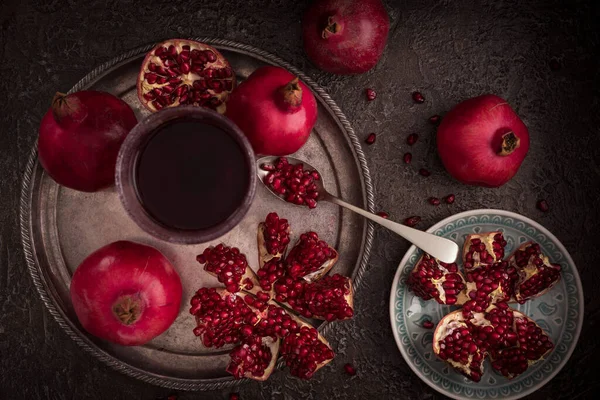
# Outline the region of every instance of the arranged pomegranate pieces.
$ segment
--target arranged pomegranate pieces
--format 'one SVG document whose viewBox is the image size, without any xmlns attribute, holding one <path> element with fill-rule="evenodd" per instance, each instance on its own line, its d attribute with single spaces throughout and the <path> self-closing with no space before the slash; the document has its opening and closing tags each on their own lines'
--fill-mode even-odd
<svg viewBox="0 0 600 400">
<path fill-rule="evenodd" d="M 434 333 L 433 344 L 433 351 L 439 358 L 445 361 L 452 366 L 458 371 L 476 382 L 480 381 L 483 371 L 483 361 L 485 357 L 485 352 L 480 349 L 476 343 L 473 335 L 472 328 L 464 318 L 460 310 L 447 314 L 439 323 Z"/>
<path fill-rule="evenodd" d="M 321 367 L 333 359 L 334 354 L 330 346 L 317 330 L 275 303 L 272 299 L 282 303 L 305 317 L 330 321 L 350 318 L 354 315 L 352 283 L 350 279 L 340 275 L 324 276 L 338 259 L 338 253 L 314 232 L 307 232 L 301 235 L 294 247 L 285 256 L 286 248 L 290 241 L 290 227 L 288 221 L 279 217 L 276 213 L 269 213 L 265 221 L 259 224 L 257 231 L 260 268 L 255 276 L 245 257 L 237 248 L 222 244 L 205 249 L 197 258 L 206 271 L 216 276 L 227 288 L 200 288 L 191 300 L 190 313 L 196 317 L 197 325 L 193 333 L 201 338 L 204 346 L 217 348 L 227 345 L 236 345 L 230 353 L 230 362 L 226 370 L 237 379 L 245 377 L 257 380 L 266 380 L 273 371 L 277 359 L 280 354 L 294 376 L 307 380 Z"/>
<path fill-rule="evenodd" d="M 548 337 L 536 323 L 518 311 L 510 308 L 506 303 L 499 303 L 486 312 L 468 314 L 461 310 L 454 311 L 442 319 L 438 325 L 434 334 L 433 349 L 436 355 L 446 361 L 460 372 L 474 380 L 479 381 L 483 372 L 482 361 L 489 355 L 492 362 L 492 367 L 506 377 L 511 379 L 522 373 L 530 366 L 540 360 L 550 352 L 554 346 Z"/>
<path fill-rule="evenodd" d="M 242 337 L 241 328 L 244 326 L 254 326 L 259 320 L 258 314 L 248 306 L 241 297 L 233 293 L 229 293 L 225 289 L 209 288 L 200 288 L 192 298 L 191 303 L 190 313 L 196 317 L 197 326 L 194 330 L 194 334 L 201 337 L 204 346 L 219 348 L 226 344 L 238 343 Z"/>
<path fill-rule="evenodd" d="M 221 113 L 225 113 L 225 103 L 236 84 L 235 74 L 226 59 L 214 48 L 206 44 L 190 40 L 177 39 L 163 42 L 159 44 L 148 53 L 142 63 L 141 69 L 138 77 L 137 88 L 139 100 L 148 109 L 154 112 L 166 107 L 174 107 L 180 105 L 191 105 L 207 107 L 216 110 Z"/>
<path fill-rule="evenodd" d="M 352 284 L 350 279 L 335 273 L 335 275 L 327 276 L 315 282 L 309 283 L 300 280 L 291 282 L 292 284 L 288 288 L 287 281 L 278 284 L 276 290 L 278 297 L 285 293 L 287 298 L 287 302 L 293 310 L 307 318 L 323 319 L 328 321 L 349 319 L 354 315 L 353 310 L 353 299 Z"/>
<path fill-rule="evenodd" d="M 245 377 L 262 381 L 266 380 L 271 374 L 275 366 L 279 349 L 280 341 L 266 337 L 252 336 L 248 336 L 243 339 L 241 344 L 234 348 L 230 353 L 231 360 L 226 370 L 238 379 Z"/>
<path fill-rule="evenodd" d="M 407 284 L 415 294 L 425 300 L 434 299 L 441 304 L 463 304 L 467 299 L 464 292 L 466 287 L 465 280 L 459 271 L 456 263 L 449 264 L 441 262 L 428 254 L 424 253 L 415 266 L 408 279 Z"/>
<path fill-rule="evenodd" d="M 314 232 L 308 232 L 301 235 L 299 240 L 286 257 L 287 271 L 290 277 L 295 278 L 303 278 L 310 281 L 319 279 L 326 274 L 337 261 L 338 257 L 337 251 L 331 247 L 324 241 L 319 239 L 318 234 Z"/>
<path fill-rule="evenodd" d="M 319 194 L 315 181 L 320 180 L 320 176 L 317 171 L 311 170 L 305 170 L 303 164 L 289 164 L 287 157 L 279 157 L 274 164 L 265 164 L 261 165 L 261 169 L 269 172 L 263 179 L 264 183 L 275 193 L 284 199 L 288 202 L 298 205 L 305 205 L 312 209 L 316 207 Z"/>
<path fill-rule="evenodd" d="M 329 344 L 324 337 L 321 336 L 316 329 L 303 323 L 298 333 L 288 335 L 283 340 L 281 346 L 281 354 L 292 375 L 296 376 L 302 379 L 310 379 L 317 370 L 328 363 L 333 359 L 334 354 Z"/>
<path fill-rule="evenodd" d="M 518 274 L 518 278 L 515 288 L 515 296 L 517 301 L 522 304 L 527 300 L 541 295 L 545 293 L 560 281 L 560 265 L 550 263 L 548 257 L 542 254 L 539 244 L 529 242 L 522 245 L 510 258 L 510 265 L 516 267 Z"/>
<path fill-rule="evenodd" d="M 199 263 L 204 265 L 204 270 L 218 278 L 219 282 L 224 283 L 229 292 L 237 292 L 242 289 L 249 291 L 256 291 L 258 284 L 255 274 L 249 266 L 245 255 L 240 253 L 239 249 L 228 247 L 222 244 L 220 244 L 213 248 L 207 248 L 196 258 Z"/>
<path fill-rule="evenodd" d="M 417 262 L 407 280 L 408 287 L 418 296 L 426 300 L 435 299 L 439 304 L 462 305 L 462 308 L 447 315 L 439 322 L 434 333 L 433 346 L 434 353 L 464 375 L 477 382 L 482 378 L 484 359 L 489 356 L 494 369 L 510 380 L 528 369 L 527 368 L 545 357 L 554 347 L 548 335 L 533 321 L 521 313 L 509 307 L 506 302 L 515 299 L 522 304 L 528 299 L 542 295 L 555 285 L 560 279 L 560 265 L 552 264 L 542 252 L 539 244 L 528 242 L 519 247 L 507 261 L 503 260 L 507 243 L 501 231 L 467 235 L 463 250 L 463 264 L 466 281 L 460 273 L 457 264 L 445 264 L 425 253 Z M 433 325 L 430 321 L 425 321 L 422 327 L 427 328 Z"/>
<path fill-rule="evenodd" d="M 488 232 L 486 233 L 468 235 L 463 248 L 463 257 L 465 271 L 483 264 L 492 264 L 503 259 L 504 255 L 504 247 L 507 245 L 501 232 Z"/>
<path fill-rule="evenodd" d="M 259 252 L 259 267 L 263 268 L 264 263 L 268 262 L 274 258 L 281 258 L 287 247 L 290 241 L 290 227 L 288 221 L 285 219 L 280 219 L 276 212 L 272 212 L 267 215 L 265 222 L 260 223 L 259 226 L 257 236 Z"/>
</svg>

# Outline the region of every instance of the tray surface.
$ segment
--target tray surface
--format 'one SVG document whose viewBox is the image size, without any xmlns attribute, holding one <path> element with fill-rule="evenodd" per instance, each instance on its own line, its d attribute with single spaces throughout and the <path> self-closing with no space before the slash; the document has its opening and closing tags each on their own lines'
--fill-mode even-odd
<svg viewBox="0 0 600 400">
<path fill-rule="evenodd" d="M 97 193 L 83 193 L 59 186 L 47 175 L 37 161 L 37 153 L 33 148 L 24 178 L 21 205 L 22 240 L 29 269 L 42 299 L 62 328 L 87 351 L 119 371 L 151 383 L 180 390 L 210 390 L 240 383 L 224 371 L 228 361 L 228 348 L 206 350 L 192 332 L 196 322 L 188 312 L 190 298 L 200 286 L 221 286 L 217 280 L 203 271 L 194 258 L 206 247 L 222 242 L 237 247 L 246 254 L 252 268 L 257 269 L 256 227 L 272 210 L 290 221 L 292 232 L 292 244 L 302 232 L 313 230 L 340 252 L 340 259 L 331 272 L 354 277 L 355 287 L 359 286 L 368 259 L 373 236 L 373 227 L 358 215 L 328 203 L 322 203 L 313 211 L 278 201 L 259 182 L 255 200 L 242 222 L 230 232 L 214 241 L 197 245 L 176 245 L 155 239 L 144 233 L 126 214 L 113 187 Z M 126 347 L 111 344 L 87 334 L 79 325 L 70 301 L 69 287 L 73 271 L 86 256 L 101 246 L 120 239 L 132 240 L 151 245 L 163 252 L 173 263 L 181 276 L 184 290 L 182 305 L 178 318 L 167 331 L 144 346 Z M 358 140 L 344 115 L 326 93 L 302 73 L 278 58 L 255 48 L 227 41 L 207 38 L 196 38 L 216 47 L 230 62 L 240 81 L 260 66 L 270 64 L 282 66 L 299 76 L 313 91 L 318 101 L 319 117 L 309 141 L 295 156 L 306 160 L 322 172 L 327 189 L 351 203 L 373 212 L 374 199 L 368 168 Z M 123 55 L 95 69 L 70 91 L 88 89 L 107 91 L 120 97 L 132 106 L 139 120 L 149 114 L 138 101 L 135 84 L 140 64 L 145 54 L 152 46 L 145 46 Z M 314 321 L 319 330 L 326 336 L 330 324 Z"/>
</svg>

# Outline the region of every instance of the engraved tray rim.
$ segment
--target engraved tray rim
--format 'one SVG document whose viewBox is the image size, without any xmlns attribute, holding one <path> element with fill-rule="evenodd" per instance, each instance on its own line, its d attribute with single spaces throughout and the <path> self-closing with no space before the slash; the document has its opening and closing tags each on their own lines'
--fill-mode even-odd
<svg viewBox="0 0 600 400">
<path fill-rule="evenodd" d="M 79 332 L 64 314 L 61 308 L 56 306 L 52 291 L 41 270 L 33 245 L 33 224 L 31 212 L 34 185 L 32 179 L 37 162 L 37 138 L 29 155 L 22 182 L 19 210 L 21 241 L 28 270 L 39 295 L 48 310 L 65 333 L 89 354 L 115 370 L 129 376 L 151 384 L 176 390 L 201 391 L 216 390 L 235 386 L 251 381 L 247 379 L 235 380 L 231 378 L 187 379 L 160 375 L 131 365 L 104 351 Z M 295 67 L 277 56 L 252 46 L 228 40 L 209 37 L 192 37 L 191 39 L 236 52 L 244 54 L 270 64 L 281 66 L 300 77 L 321 100 L 323 105 L 349 139 L 351 144 L 350 148 L 359 164 L 363 199 L 368 211 L 374 212 L 374 192 L 370 174 L 366 159 L 358 138 L 347 118 L 328 93 L 309 77 Z M 147 52 L 155 46 L 157 42 L 135 48 L 100 65 L 85 76 L 70 89 L 68 93 L 85 89 L 123 62 Z M 366 221 L 363 234 L 362 255 L 353 271 L 353 283 L 355 288 L 360 287 L 369 259 L 374 236 L 374 226 L 371 221 Z M 333 323 L 324 322 L 318 328 L 323 335 L 327 335 Z"/>
</svg>

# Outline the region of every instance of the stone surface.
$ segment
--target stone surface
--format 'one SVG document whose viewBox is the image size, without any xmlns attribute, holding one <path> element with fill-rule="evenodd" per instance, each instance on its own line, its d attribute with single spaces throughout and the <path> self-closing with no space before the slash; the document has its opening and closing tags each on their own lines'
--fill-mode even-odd
<svg viewBox="0 0 600 400">
<path fill-rule="evenodd" d="M 597 265 L 600 182 L 599 34 L 594 25 L 600 12 L 598 1 L 413 1 L 386 1 L 391 20 L 390 38 L 383 58 L 375 69 L 358 77 L 335 77 L 313 68 L 301 49 L 301 16 L 307 2 L 251 0 L 245 2 L 172 0 L 167 2 L 112 1 L 4 0 L 0 17 L 0 89 L 2 96 L 0 144 L 0 399 L 154 399 L 168 396 L 172 391 L 147 385 L 112 370 L 86 354 L 67 337 L 45 309 L 34 288 L 24 262 L 20 242 L 17 211 L 21 177 L 40 120 L 56 90 L 65 91 L 98 64 L 135 47 L 171 37 L 210 36 L 243 42 L 271 51 L 300 68 L 322 85 L 340 105 L 361 137 L 377 131 L 377 143 L 365 148 L 375 185 L 377 208 L 389 212 L 392 219 L 400 220 L 413 214 L 422 216 L 422 229 L 454 213 L 477 208 L 498 208 L 518 212 L 543 224 L 565 244 L 579 269 L 585 292 L 585 322 L 578 346 L 566 367 L 531 399 L 588 398 L 600 390 L 595 367 L 600 357 L 595 329 L 600 319 L 600 270 Z M 357 294 L 357 315 L 352 321 L 338 324 L 330 338 L 338 357 L 310 382 L 301 382 L 280 371 L 264 384 L 253 383 L 237 389 L 242 399 L 425 399 L 443 398 L 414 375 L 396 348 L 389 323 L 388 306 L 390 284 L 398 263 L 410 244 L 382 229 L 377 229 L 376 240 L 366 279 Z M 427 121 L 428 116 L 446 113 L 457 101 L 487 92 L 507 98 L 531 130 L 532 149 L 515 179 L 499 189 L 470 188 L 453 181 L 444 171 L 434 148 L 434 129 Z M 419 143 L 411 148 L 414 160 L 408 167 L 402 163 L 406 136 L 414 131 L 420 134 Z M 227 399 L 229 390 L 209 393 L 180 393 L 179 399 Z M 456 203 L 432 208 L 426 201 L 429 196 L 439 197 L 455 192 Z M 350 379 L 342 370 L 345 362 L 353 362 L 359 373 Z M 539 198 L 547 199 L 551 210 L 544 214 L 534 207 Z M 427 98 L 424 104 L 413 104 L 410 94 L 417 89 Z M 377 100 L 368 103 L 363 95 L 366 87 L 377 89 Z M 425 179 L 417 173 L 425 165 L 433 174 Z M 558 71 L 549 67 L 553 59 L 559 62 Z"/>
</svg>

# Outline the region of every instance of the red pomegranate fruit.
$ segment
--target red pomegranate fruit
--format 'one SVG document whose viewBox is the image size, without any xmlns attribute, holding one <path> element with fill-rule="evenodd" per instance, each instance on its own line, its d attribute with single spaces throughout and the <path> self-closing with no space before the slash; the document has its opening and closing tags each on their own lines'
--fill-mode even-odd
<svg viewBox="0 0 600 400">
<path fill-rule="evenodd" d="M 229 99 L 225 115 L 235 122 L 247 137 L 257 155 L 287 155 L 298 151 L 306 142 L 317 119 L 317 103 L 310 89 L 295 76 L 283 68 L 272 66 L 265 66 L 257 69 L 242 83 L 234 90 Z"/>
<path fill-rule="evenodd" d="M 259 267 L 261 268 L 268 262 L 275 258 L 281 258 L 285 252 L 290 241 L 290 227 L 288 221 L 285 219 L 280 219 L 277 213 L 273 212 L 268 214 L 265 221 L 260 223 L 258 228 L 257 237 L 259 253 Z"/>
<path fill-rule="evenodd" d="M 463 246 L 463 261 L 465 270 L 469 270 L 473 268 L 477 267 L 481 264 L 492 264 L 501 261 L 504 257 L 504 248 L 507 243 L 503 236 L 502 232 L 496 231 L 498 232 L 488 232 L 468 235 Z"/>
<path fill-rule="evenodd" d="M 243 338 L 241 343 L 229 353 L 231 360 L 226 370 L 236 378 L 239 379 L 245 377 L 260 381 L 268 379 L 274 369 L 279 351 L 280 343 L 280 339 L 273 339 L 269 337 L 263 337 L 250 335 Z"/>
<path fill-rule="evenodd" d="M 448 173 L 462 183 L 488 187 L 498 187 L 509 181 L 517 172 L 529 149 L 529 136 L 527 128 L 506 100 L 494 95 L 488 94 L 469 99 L 460 103 L 444 116 L 437 130 L 437 146 L 440 157 Z"/>
<path fill-rule="evenodd" d="M 37 146 L 39 162 L 54 181 L 63 186 L 83 192 L 94 192 L 110 186 L 114 183 L 116 159 L 121 145 L 132 128 L 138 123 L 133 111 L 127 103 L 111 94 L 98 91 L 85 90 L 66 95 L 61 93 L 56 94 L 49 109 L 41 121 Z"/>
<path fill-rule="evenodd" d="M 167 107 L 175 107 L 179 105 L 192 105 L 205 107 L 213 109 L 222 114 L 226 108 L 225 104 L 236 83 L 236 77 L 230 65 L 220 52 L 207 44 L 185 39 L 171 39 L 158 44 L 147 54 L 142 63 L 137 82 L 138 99 L 149 110 L 154 112 Z"/>
<path fill-rule="evenodd" d="M 464 310 L 469 311 L 481 312 L 487 309 L 490 304 L 509 301 L 514 296 L 514 287 L 517 280 L 517 270 L 506 261 L 502 261 L 496 264 L 488 265 L 482 264 L 476 268 L 466 271 L 468 301 L 464 303 Z"/>
<path fill-rule="evenodd" d="M 336 74 L 356 74 L 363 73 L 373 68 L 381 57 L 385 47 L 389 30 L 389 18 L 385 8 L 380 0 L 320 0 L 314 1 L 307 11 L 302 22 L 304 48 L 307 55 L 317 67 L 325 71 Z"/>
<path fill-rule="evenodd" d="M 316 371 L 331 361 L 334 357 L 334 353 L 326 339 L 313 327 L 305 323 L 301 323 L 300 331 L 290 334 L 282 339 L 281 350 L 281 354 L 292 375 L 304 379 L 310 379 Z"/>
<path fill-rule="evenodd" d="M 418 261 L 408 277 L 407 284 L 410 289 L 418 296 L 425 300 L 434 299 L 441 304 L 456 305 L 460 305 L 468 300 L 465 294 L 466 286 L 464 276 L 459 272 L 457 263 L 448 264 L 440 261 L 425 253 Z"/>
<path fill-rule="evenodd" d="M 204 270 L 218 278 L 219 282 L 225 284 L 228 291 L 234 293 L 242 289 L 251 292 L 255 292 L 260 289 L 255 273 L 249 266 L 245 255 L 241 253 L 238 248 L 225 246 L 224 244 L 220 244 L 214 247 L 210 247 L 205 249 L 202 254 L 198 255 L 196 259 L 198 263 L 204 264 Z"/>
<path fill-rule="evenodd" d="M 541 296 L 557 284 L 560 279 L 561 266 L 550 262 L 548 257 L 542 253 L 540 246 L 536 243 L 528 242 L 520 246 L 510 258 L 510 264 L 516 268 L 518 275 L 515 287 L 515 297 L 518 302 L 522 304 L 529 299 Z"/>
<path fill-rule="evenodd" d="M 287 274 L 292 278 L 303 278 L 307 281 L 314 281 L 323 277 L 333 266 L 337 261 L 339 256 L 336 250 L 331 247 L 324 241 L 319 239 L 318 233 L 310 231 L 302 234 L 296 244 L 289 252 L 285 260 L 287 265 Z"/>
<path fill-rule="evenodd" d="M 73 306 L 79 321 L 85 330 L 97 337 L 117 344 L 129 346 L 145 344 L 168 329 L 177 317 L 182 299 L 182 287 L 179 275 L 165 256 L 153 247 L 129 241 L 118 241 L 109 244 L 93 252 L 80 264 L 73 275 L 70 288 L 70 293 Z"/>
<path fill-rule="evenodd" d="M 524 372 L 527 368 L 545 357 L 554 347 L 549 338 L 535 322 L 516 310 L 509 308 L 506 303 L 499 303 L 483 312 L 466 314 L 461 310 L 457 310 L 445 316 L 438 324 L 434 333 L 433 344 L 433 351 L 441 359 L 447 362 L 458 371 L 476 382 L 480 380 L 483 373 L 483 361 L 489 355 L 492 362 L 492 367 L 510 379 Z"/>
</svg>

